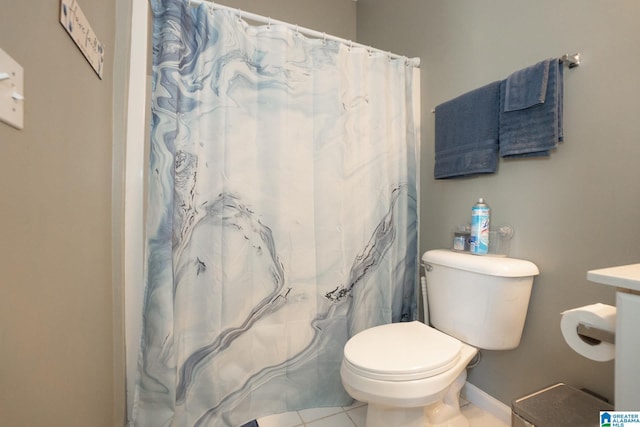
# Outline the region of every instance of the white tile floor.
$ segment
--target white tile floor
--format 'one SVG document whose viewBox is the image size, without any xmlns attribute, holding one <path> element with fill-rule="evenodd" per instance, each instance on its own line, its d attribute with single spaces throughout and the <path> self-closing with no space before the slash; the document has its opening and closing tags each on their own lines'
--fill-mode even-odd
<svg viewBox="0 0 640 427">
<path fill-rule="evenodd" d="M 257 420 L 260 427 L 299 427 L 303 426 L 310 427 L 365 427 L 366 405 L 363 403 L 357 403 L 350 407 L 318 408 L 309 409 L 264 417 Z M 470 427 L 510 427 L 491 414 L 472 404 L 465 401 L 461 401 L 462 409 L 463 414 L 469 419 Z"/>
</svg>

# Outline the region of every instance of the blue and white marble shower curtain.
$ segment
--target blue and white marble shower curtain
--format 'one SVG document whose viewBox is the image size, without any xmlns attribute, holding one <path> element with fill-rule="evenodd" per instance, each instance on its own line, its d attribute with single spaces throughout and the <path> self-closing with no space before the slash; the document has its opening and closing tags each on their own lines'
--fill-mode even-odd
<svg viewBox="0 0 640 427">
<path fill-rule="evenodd" d="M 414 121 L 413 69 L 403 61 L 326 40 L 309 39 L 282 25 L 250 26 L 228 11 L 211 11 L 205 4 L 193 9 L 184 0 L 154 0 L 153 80 L 146 287 L 142 339 L 134 407 L 135 426 L 237 426 L 263 415 L 312 407 L 348 405 L 351 400 L 341 385 L 339 370 L 345 341 L 360 330 L 384 323 L 415 320 L 417 297 L 417 127 Z"/>
</svg>

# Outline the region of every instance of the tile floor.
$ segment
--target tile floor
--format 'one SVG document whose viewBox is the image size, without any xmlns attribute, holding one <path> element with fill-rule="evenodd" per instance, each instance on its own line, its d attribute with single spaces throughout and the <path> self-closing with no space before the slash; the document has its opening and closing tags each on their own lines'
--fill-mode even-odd
<svg viewBox="0 0 640 427">
<path fill-rule="evenodd" d="M 357 403 L 351 407 L 317 408 L 309 409 L 264 417 L 257 420 L 260 427 L 365 427 L 366 404 L 362 403 Z M 462 412 L 470 420 L 470 427 L 510 427 L 491 414 L 472 404 L 461 400 Z"/>
</svg>

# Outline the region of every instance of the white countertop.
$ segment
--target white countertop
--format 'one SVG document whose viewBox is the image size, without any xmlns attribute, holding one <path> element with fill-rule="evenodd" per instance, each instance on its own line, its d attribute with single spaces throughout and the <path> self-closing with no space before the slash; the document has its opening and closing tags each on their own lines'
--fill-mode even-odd
<svg viewBox="0 0 640 427">
<path fill-rule="evenodd" d="M 598 283 L 632 290 L 636 291 L 640 291 L 640 264 L 631 264 L 627 265 L 593 270 L 587 272 L 587 280 Z"/>
</svg>

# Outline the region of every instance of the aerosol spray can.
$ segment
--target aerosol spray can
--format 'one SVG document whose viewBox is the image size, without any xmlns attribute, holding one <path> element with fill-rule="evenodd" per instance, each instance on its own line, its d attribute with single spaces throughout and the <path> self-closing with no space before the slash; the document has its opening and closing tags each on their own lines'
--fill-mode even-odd
<svg viewBox="0 0 640 427">
<path fill-rule="evenodd" d="M 470 239 L 470 251 L 472 254 L 483 255 L 488 253 L 489 245 L 490 213 L 490 208 L 481 197 L 476 204 L 472 208 L 471 232 Z"/>
</svg>

